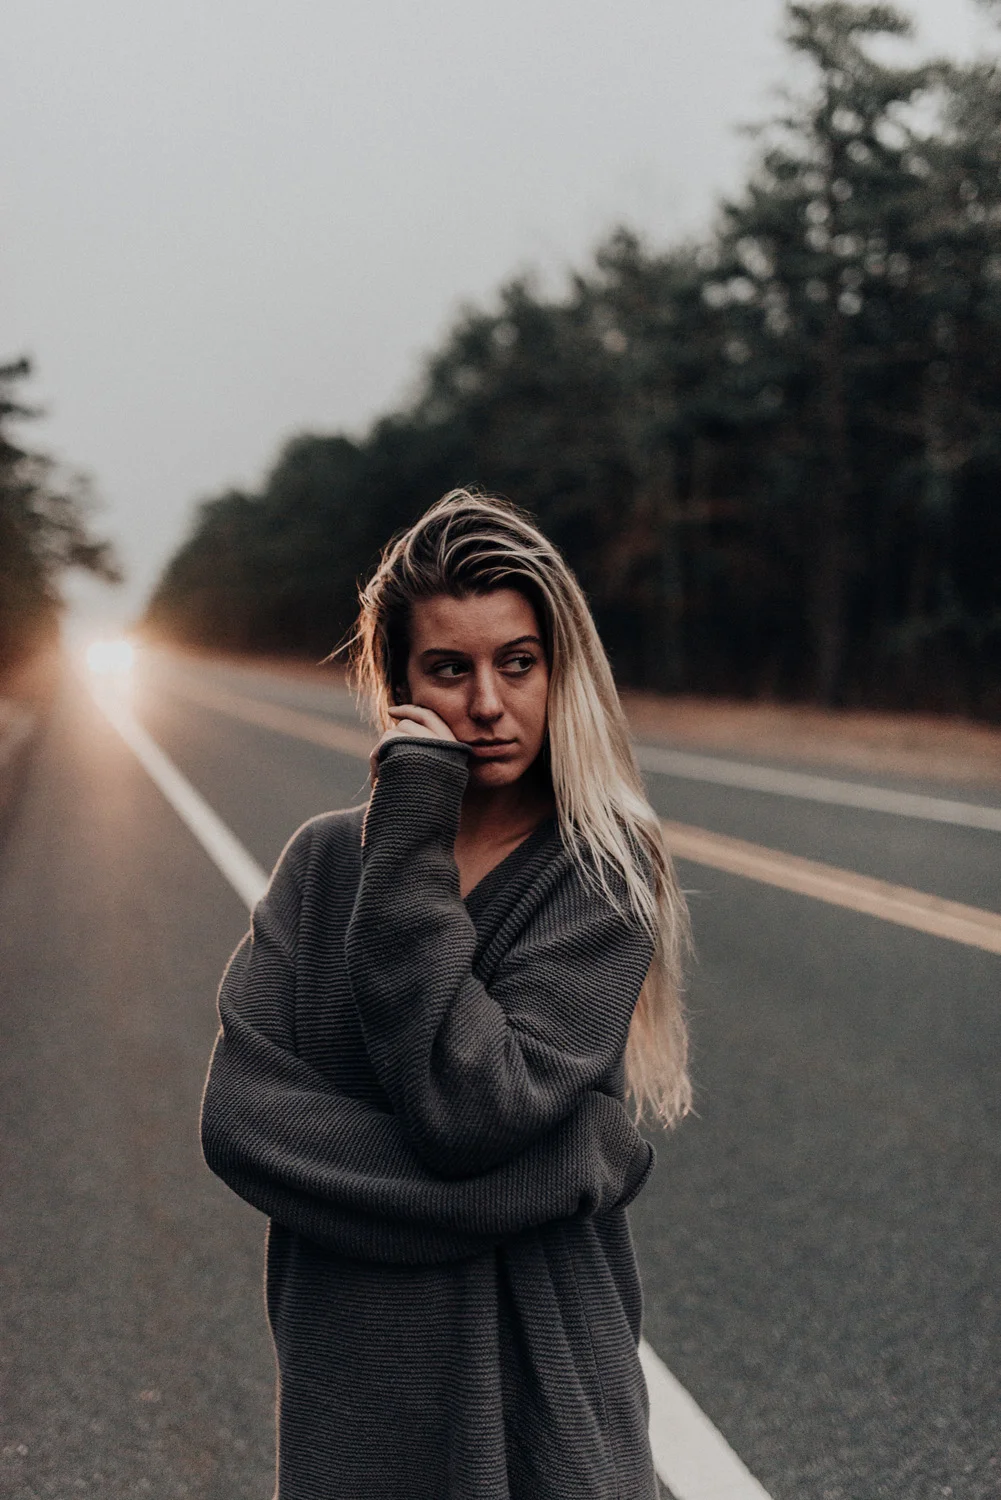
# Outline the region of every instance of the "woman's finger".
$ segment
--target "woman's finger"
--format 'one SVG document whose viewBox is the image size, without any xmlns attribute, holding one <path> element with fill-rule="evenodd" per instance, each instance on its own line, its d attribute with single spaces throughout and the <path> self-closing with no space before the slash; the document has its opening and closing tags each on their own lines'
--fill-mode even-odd
<svg viewBox="0 0 1001 1500">
<path fill-rule="evenodd" d="M 408 716 L 395 721 L 391 728 L 386 730 L 383 738 L 391 738 L 403 735 L 422 737 L 437 737 L 434 729 L 424 722 L 412 719 Z"/>
<path fill-rule="evenodd" d="M 397 726 L 403 721 L 409 720 L 410 722 L 422 725 L 436 737 L 453 741 L 456 737 L 443 719 L 435 712 L 420 705 L 412 704 L 390 706 L 388 712 Z"/>
</svg>

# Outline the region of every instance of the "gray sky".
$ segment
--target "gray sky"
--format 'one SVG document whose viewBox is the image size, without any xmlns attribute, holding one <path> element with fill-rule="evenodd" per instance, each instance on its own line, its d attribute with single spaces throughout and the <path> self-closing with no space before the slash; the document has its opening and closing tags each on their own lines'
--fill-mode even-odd
<svg viewBox="0 0 1001 1500">
<path fill-rule="evenodd" d="M 50 415 L 22 429 L 25 440 L 89 471 L 106 503 L 100 524 L 115 538 L 131 576 L 119 594 L 74 586 L 80 612 L 126 621 L 185 531 L 194 501 L 230 484 L 256 484 L 284 438 L 300 430 L 362 430 L 371 418 L 398 403 L 463 300 L 486 301 L 512 273 L 534 268 L 553 285 L 617 222 L 630 222 L 658 244 L 705 226 L 720 193 L 738 186 L 750 147 L 733 128 L 770 112 L 769 90 L 788 74 L 779 43 L 780 0 L 329 0 L 6 0 L 0 66 L 0 188 L 4 230 L 0 264 L 0 358 L 28 352 L 37 364 L 32 393 Z M 987 37 L 971 0 L 909 0 L 925 49 L 967 54 Z"/>
</svg>

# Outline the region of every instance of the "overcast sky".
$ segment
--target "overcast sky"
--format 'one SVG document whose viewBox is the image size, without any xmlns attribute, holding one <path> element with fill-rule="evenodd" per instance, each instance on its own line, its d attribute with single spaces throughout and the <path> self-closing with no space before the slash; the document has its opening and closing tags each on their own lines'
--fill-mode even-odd
<svg viewBox="0 0 1001 1500">
<path fill-rule="evenodd" d="M 100 525 L 117 541 L 130 581 L 116 596 L 76 590 L 86 611 L 127 620 L 186 529 L 195 501 L 228 485 L 255 485 L 288 435 L 304 430 L 357 432 L 407 395 L 422 361 L 464 301 L 487 301 L 513 273 L 534 268 L 553 286 L 617 222 L 630 222 L 658 245 L 704 227 L 721 192 L 738 187 L 750 147 L 734 128 L 770 112 L 770 89 L 789 74 L 779 41 L 782 0 L 271 0 L 5 0 L 0 63 L 0 192 L 3 226 L 0 286 L 0 358 L 28 353 L 37 367 L 31 395 L 49 414 L 21 431 L 26 440 L 90 472 L 105 503 Z M 987 39 L 972 0 L 910 0 L 925 49 L 965 55 Z"/>
</svg>

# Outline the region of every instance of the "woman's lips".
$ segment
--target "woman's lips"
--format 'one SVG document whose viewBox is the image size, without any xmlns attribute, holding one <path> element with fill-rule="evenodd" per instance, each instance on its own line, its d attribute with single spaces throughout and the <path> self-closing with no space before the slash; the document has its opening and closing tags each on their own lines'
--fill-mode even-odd
<svg viewBox="0 0 1001 1500">
<path fill-rule="evenodd" d="M 497 758 L 509 754 L 516 749 L 516 741 L 500 741 L 492 743 L 486 743 L 466 742 L 468 747 L 479 758 Z"/>
</svg>

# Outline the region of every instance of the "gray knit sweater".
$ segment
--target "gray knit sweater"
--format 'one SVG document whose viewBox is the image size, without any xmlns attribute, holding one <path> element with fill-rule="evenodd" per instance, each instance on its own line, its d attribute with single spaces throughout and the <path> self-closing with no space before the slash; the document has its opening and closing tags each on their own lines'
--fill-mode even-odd
<svg viewBox="0 0 1001 1500">
<path fill-rule="evenodd" d="M 268 1215 L 266 1301 L 278 1362 L 278 1500 L 653 1500 L 657 1492 L 647 1434 L 648 1400 L 637 1355 L 642 1299 L 625 1207 L 647 1180 L 654 1157 L 624 1109 L 622 1060 L 629 1022 L 652 953 L 649 939 L 585 882 L 549 818 L 461 900 L 453 850 L 469 759 L 462 745 L 402 737 L 385 745 L 369 805 L 310 820 L 291 840 L 223 978 L 219 998 L 221 1024 L 202 1104 L 202 1142 L 207 1163 L 235 1192 Z"/>
</svg>

